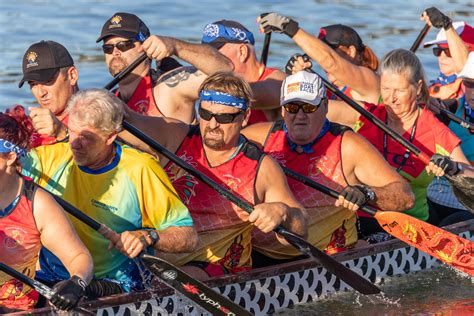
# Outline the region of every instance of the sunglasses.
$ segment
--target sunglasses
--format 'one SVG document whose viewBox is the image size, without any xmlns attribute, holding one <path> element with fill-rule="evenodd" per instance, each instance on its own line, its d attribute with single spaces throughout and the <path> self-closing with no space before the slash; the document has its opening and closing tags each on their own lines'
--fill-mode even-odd
<svg viewBox="0 0 474 316">
<path fill-rule="evenodd" d="M 199 114 L 201 118 L 207 121 L 209 121 L 214 117 L 217 122 L 221 124 L 227 124 L 233 122 L 236 118 L 245 113 L 242 111 L 240 111 L 236 113 L 227 113 L 219 114 L 213 113 L 204 109 L 201 107 L 199 107 Z"/>
<path fill-rule="evenodd" d="M 136 42 L 136 40 L 135 39 L 131 39 L 126 41 L 121 41 L 115 44 L 106 44 L 102 45 L 103 52 L 106 54 L 112 54 L 115 47 L 122 52 L 125 52 L 135 47 L 134 42 Z"/>
<path fill-rule="evenodd" d="M 437 57 L 439 57 L 444 50 L 445 54 L 447 57 L 451 57 L 450 51 L 449 48 L 435 47 L 433 49 L 433 54 Z"/>
<path fill-rule="evenodd" d="M 301 108 L 301 110 L 305 113 L 307 114 L 315 112 L 319 107 L 322 103 L 324 101 L 321 101 L 318 105 L 314 105 L 307 103 L 288 103 L 284 105 L 283 106 L 286 111 L 287 112 L 291 114 L 297 114 Z"/>
</svg>

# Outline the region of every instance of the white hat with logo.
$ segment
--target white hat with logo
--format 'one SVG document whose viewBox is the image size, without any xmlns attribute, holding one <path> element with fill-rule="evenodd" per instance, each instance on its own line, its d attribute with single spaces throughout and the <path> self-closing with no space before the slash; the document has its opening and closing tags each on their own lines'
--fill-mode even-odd
<svg viewBox="0 0 474 316">
<path fill-rule="evenodd" d="M 284 105 L 295 101 L 304 102 L 314 105 L 319 105 L 322 99 L 326 97 L 326 89 L 319 75 L 305 71 L 301 71 L 297 73 L 287 77 L 282 84 L 280 105 Z"/>
</svg>

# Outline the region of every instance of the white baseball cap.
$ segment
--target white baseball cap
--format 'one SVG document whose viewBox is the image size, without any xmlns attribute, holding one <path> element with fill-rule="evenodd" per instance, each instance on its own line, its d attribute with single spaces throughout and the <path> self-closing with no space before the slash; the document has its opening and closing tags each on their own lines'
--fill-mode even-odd
<svg viewBox="0 0 474 316">
<path fill-rule="evenodd" d="M 287 76 L 282 85 L 281 92 L 281 98 L 280 103 L 282 106 L 289 103 L 297 101 L 305 102 L 314 105 L 319 105 L 322 99 L 326 97 L 326 89 L 319 75 L 305 71 L 301 71 L 288 77 Z"/>
<path fill-rule="evenodd" d="M 457 76 L 461 78 L 474 79 L 474 52 L 470 52 L 466 63 L 462 70 Z"/>
<path fill-rule="evenodd" d="M 462 21 L 453 22 L 453 26 L 457 33 L 468 47 L 474 47 L 474 28 Z M 438 33 L 435 40 L 429 41 L 424 43 L 424 48 L 434 45 L 440 45 L 447 46 L 448 42 L 447 41 L 446 33 L 444 29 L 441 29 Z"/>
</svg>

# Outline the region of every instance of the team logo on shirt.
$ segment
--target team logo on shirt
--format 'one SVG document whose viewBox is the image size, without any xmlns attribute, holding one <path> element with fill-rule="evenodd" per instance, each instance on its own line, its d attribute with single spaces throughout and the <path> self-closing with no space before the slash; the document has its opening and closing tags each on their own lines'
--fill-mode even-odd
<svg viewBox="0 0 474 316">
<path fill-rule="evenodd" d="M 241 184 L 241 179 L 233 176 L 229 174 L 226 174 L 222 176 L 226 178 L 225 183 L 231 190 L 236 191 Z"/>
<path fill-rule="evenodd" d="M 37 58 L 38 56 L 35 52 L 31 51 L 27 54 L 26 58 L 27 62 L 26 67 L 27 69 L 31 67 L 38 66 Z"/>
<path fill-rule="evenodd" d="M 121 22 L 122 21 L 122 17 L 118 15 L 116 15 L 110 19 L 110 22 L 109 29 L 113 28 L 117 28 L 122 27 Z"/>
</svg>

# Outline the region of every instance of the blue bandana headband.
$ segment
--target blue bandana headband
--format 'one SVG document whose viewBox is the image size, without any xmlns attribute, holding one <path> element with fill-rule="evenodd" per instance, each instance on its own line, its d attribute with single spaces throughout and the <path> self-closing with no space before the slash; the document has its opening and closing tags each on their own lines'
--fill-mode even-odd
<svg viewBox="0 0 474 316">
<path fill-rule="evenodd" d="M 209 90 L 201 90 L 199 97 L 201 101 L 207 101 L 215 103 L 233 107 L 246 111 L 248 107 L 246 100 L 242 98 L 235 97 L 231 95 L 226 93 Z"/>
<path fill-rule="evenodd" d="M 248 43 L 254 45 L 255 43 L 254 37 L 252 33 L 236 27 L 229 27 L 219 24 L 211 24 L 206 25 L 203 31 L 203 36 L 201 42 L 207 44 L 211 43 L 215 41 L 220 38 L 227 40 L 224 42 L 235 43 Z"/>
<path fill-rule="evenodd" d="M 20 156 L 26 156 L 26 150 L 23 149 L 9 141 L 5 140 L 0 138 L 0 153 L 5 153 L 14 152 L 18 154 Z"/>
</svg>

